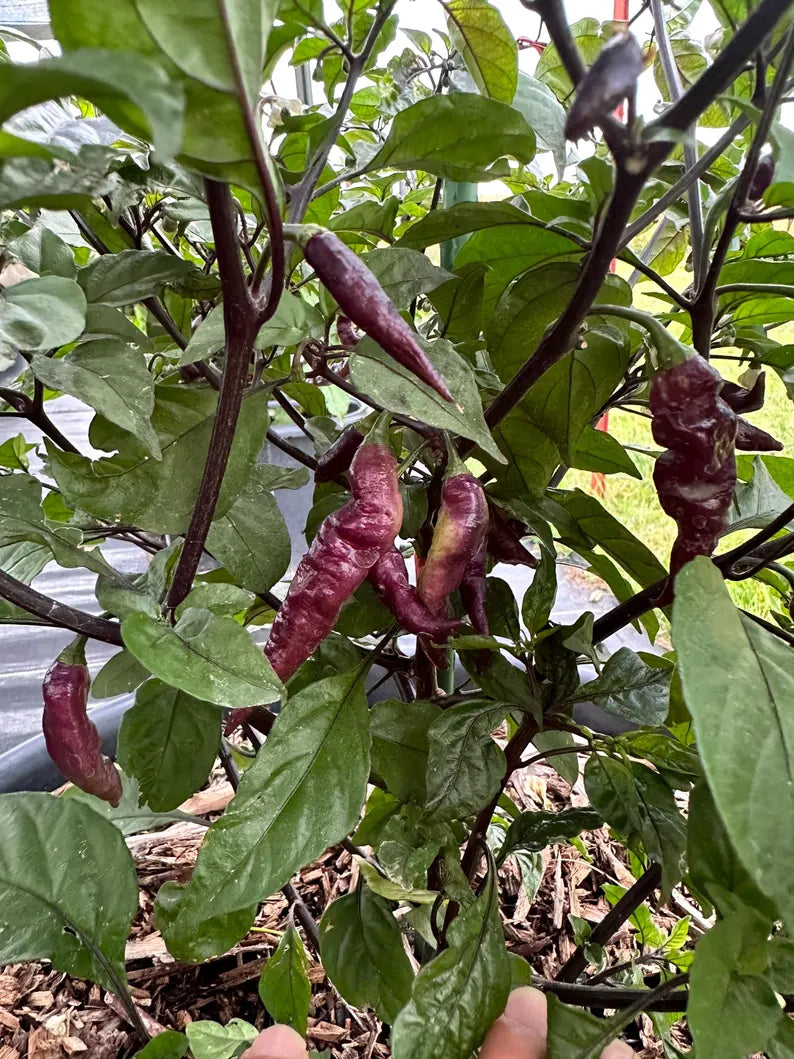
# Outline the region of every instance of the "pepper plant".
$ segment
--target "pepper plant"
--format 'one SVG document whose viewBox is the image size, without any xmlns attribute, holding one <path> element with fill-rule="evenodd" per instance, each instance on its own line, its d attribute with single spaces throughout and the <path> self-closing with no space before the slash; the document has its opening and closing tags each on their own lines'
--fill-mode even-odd
<svg viewBox="0 0 794 1059">
<path fill-rule="evenodd" d="M 486 0 L 444 0 L 433 35 L 414 29 L 408 0 L 49 0 L 60 56 L 0 66 L 3 416 L 19 419 L 20 435 L 0 446 L 0 621 L 58 626 L 74 635 L 45 681 L 45 734 L 55 762 L 76 786 L 60 798 L 27 792 L 0 796 L 0 961 L 46 959 L 119 995 L 145 1055 L 239 1055 L 254 1031 L 244 1023 L 145 1042 L 145 1030 L 126 983 L 123 954 L 139 891 L 123 831 L 162 826 L 207 779 L 219 754 L 237 794 L 208 829 L 190 878 L 161 886 L 155 920 L 176 960 L 196 963 L 230 950 L 250 931 L 260 903 L 283 888 L 297 914 L 260 983 L 270 1015 L 305 1029 L 309 992 L 301 930 L 347 1004 L 375 1009 L 396 1059 L 468 1059 L 502 1010 L 512 985 L 531 981 L 548 992 L 551 1057 L 591 1057 L 647 1012 L 668 1058 L 680 1055 L 669 1028 L 685 1016 L 698 1059 L 794 1055 L 794 939 L 794 720 L 792 464 L 773 437 L 741 417 L 763 407 L 765 370 L 791 385 L 794 351 L 774 329 L 793 317 L 794 140 L 780 113 L 794 86 L 794 30 L 785 0 L 650 1 L 654 39 L 588 17 L 570 25 L 558 0 L 520 0 L 506 17 Z M 500 913 L 505 862 L 522 865 L 529 888 L 543 849 L 608 824 L 636 878 L 601 922 L 577 925 L 575 951 L 552 980 L 507 948 Z M 651 415 L 660 506 L 678 525 L 672 570 L 590 493 L 571 484 L 576 471 L 640 477 L 630 451 L 596 425 L 607 410 L 628 408 Z M 609 938 L 683 886 L 702 912 L 696 944 L 684 945 L 687 925 L 625 966 L 603 965 Z M 290 880 L 329 847 L 353 842 L 360 855 L 357 885 L 312 919 Z M 83 645 L 94 638 L 117 649 L 94 677 L 94 698 L 136 693 L 120 731 L 115 776 L 90 721 Z M 560 560 L 592 570 L 617 598 L 611 610 L 563 624 L 551 618 Z M 523 766 L 546 758 L 590 803 L 557 813 L 522 810 L 509 794 Z M 48 562 L 97 575 L 92 614 L 41 594 L 32 583 Z M 279 498 L 315 480 L 304 557 L 294 573 Z M 64 393 L 93 410 L 88 449 L 65 435 L 49 402 Z M 308 71 L 315 102 L 280 99 L 270 79 L 284 62 Z M 774 621 L 740 611 L 726 583 L 754 578 L 768 597 Z M 624 735 L 604 736 L 578 723 L 580 702 L 593 702 L 631 723 Z M 550 37 L 533 76 L 519 71 L 517 41 L 541 21 Z M 661 104 L 652 120 L 640 119 L 633 92 L 643 64 L 652 64 Z M 535 570 L 518 604 L 499 561 Z M 102 550 L 109 539 L 127 541 L 139 562 L 120 570 Z M 612 638 L 634 622 L 649 646 L 637 654 Z M 701 5 L 717 26 L 704 45 L 689 30 Z M 722 358 L 742 361 L 742 385 L 721 379 Z M 674 651 L 651 646 L 669 621 Z M 362 418 L 344 432 L 338 414 L 351 406 Z M 304 444 L 287 440 L 276 419 L 291 421 Z M 287 466 L 260 460 L 267 441 Z"/>
</svg>

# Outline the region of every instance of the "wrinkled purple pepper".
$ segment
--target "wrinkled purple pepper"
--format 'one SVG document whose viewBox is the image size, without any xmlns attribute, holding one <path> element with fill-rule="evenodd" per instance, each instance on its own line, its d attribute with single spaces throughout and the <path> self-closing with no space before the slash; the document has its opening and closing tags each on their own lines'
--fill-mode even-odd
<svg viewBox="0 0 794 1059">
<path fill-rule="evenodd" d="M 90 683 L 90 675 L 85 661 L 84 640 L 80 639 L 61 652 L 46 674 L 43 683 L 43 697 L 44 705 L 42 725 L 48 753 L 63 776 L 84 791 L 117 806 L 121 800 L 122 788 L 120 777 L 112 761 L 103 754 L 98 730 L 86 713 Z"/>
<path fill-rule="evenodd" d="M 348 470 L 356 453 L 364 440 L 364 436 L 358 428 L 354 426 L 347 427 L 334 444 L 318 457 L 314 476 L 317 483 L 323 483 L 331 481 Z"/>
<path fill-rule="evenodd" d="M 620 32 L 609 40 L 577 86 L 575 98 L 567 117 L 565 127 L 565 135 L 570 140 L 578 140 L 594 129 L 599 123 L 612 114 L 618 105 L 632 93 L 644 66 L 644 56 L 639 44 L 629 32 Z"/>
<path fill-rule="evenodd" d="M 392 546 L 376 563 L 369 572 L 369 579 L 379 596 L 407 632 L 427 635 L 435 642 L 442 642 L 460 627 L 460 621 L 434 615 L 419 598 L 416 589 L 410 584 L 405 560 L 397 548 Z"/>
<path fill-rule="evenodd" d="M 435 390 L 446 400 L 451 402 L 453 398 L 445 382 L 422 348 L 414 331 L 401 316 L 374 274 L 358 256 L 332 232 L 321 231 L 309 237 L 304 247 L 304 256 L 322 282 L 338 303 L 346 317 L 369 335 L 394 359 Z"/>
</svg>

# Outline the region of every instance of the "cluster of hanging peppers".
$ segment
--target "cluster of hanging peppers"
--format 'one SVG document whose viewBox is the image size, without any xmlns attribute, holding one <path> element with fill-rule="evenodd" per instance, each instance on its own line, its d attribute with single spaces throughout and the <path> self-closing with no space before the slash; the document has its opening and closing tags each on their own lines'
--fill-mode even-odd
<svg viewBox="0 0 794 1059">
<path fill-rule="evenodd" d="M 711 556 L 726 526 L 737 478 L 735 448 L 764 451 L 783 448 L 775 438 L 739 417 L 737 411 L 751 410 L 763 398 L 763 382 L 757 382 L 751 390 L 725 383 L 718 371 L 693 349 L 676 340 L 660 322 L 640 310 L 617 306 L 598 306 L 591 314 L 619 316 L 633 321 L 648 330 L 656 357 L 649 399 L 653 439 L 664 448 L 654 467 L 654 482 L 662 509 L 676 522 L 678 530 L 670 561 L 671 576 L 696 556 Z"/>
</svg>

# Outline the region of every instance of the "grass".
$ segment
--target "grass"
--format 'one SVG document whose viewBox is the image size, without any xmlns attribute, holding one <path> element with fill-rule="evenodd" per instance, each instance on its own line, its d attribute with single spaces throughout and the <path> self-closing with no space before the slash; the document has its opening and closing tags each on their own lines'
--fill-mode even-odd
<svg viewBox="0 0 794 1059">
<path fill-rule="evenodd" d="M 660 508 L 652 482 L 653 457 L 632 451 L 632 457 L 643 476 L 642 481 L 621 474 L 607 476 L 604 506 L 666 563 L 675 535 L 675 525 Z M 794 455 L 794 409 L 783 384 L 775 372 L 769 370 L 767 374 L 767 396 L 765 408 L 750 416 L 751 420 L 785 444 L 783 455 Z M 610 412 L 609 431 L 624 445 L 659 451 L 652 439 L 649 419 L 624 411 Z M 777 593 L 755 580 L 728 584 L 736 604 L 764 617 L 781 606 Z M 635 288 L 635 306 L 658 311 L 659 302 L 649 297 L 647 292 L 655 288 L 649 283 L 642 283 Z M 591 476 L 589 472 L 571 471 L 564 484 L 591 491 Z M 736 381 L 744 368 L 735 361 L 715 360 L 715 364 L 727 379 Z M 776 329 L 771 336 L 782 342 L 794 342 L 794 321 Z M 682 268 L 679 273 L 667 278 L 679 289 L 684 289 L 688 279 Z M 741 539 L 737 533 L 728 537 L 720 550 L 735 546 Z M 737 354 L 739 350 L 723 350 L 728 354 Z"/>
</svg>

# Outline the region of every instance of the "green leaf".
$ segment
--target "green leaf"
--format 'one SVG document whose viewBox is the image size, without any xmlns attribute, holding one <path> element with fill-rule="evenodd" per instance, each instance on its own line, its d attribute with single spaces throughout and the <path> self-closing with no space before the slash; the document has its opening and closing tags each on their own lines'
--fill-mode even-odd
<svg viewBox="0 0 794 1059">
<path fill-rule="evenodd" d="M 407 703 L 400 700 L 387 700 L 374 704 L 370 713 L 372 741 L 371 755 L 373 772 L 385 785 L 388 791 L 404 802 L 413 801 L 423 805 L 425 797 L 425 776 L 428 754 L 428 729 L 439 717 L 441 712 L 437 706 L 426 702 Z"/>
<path fill-rule="evenodd" d="M 108 431 L 100 439 L 95 436 L 96 420 L 92 427 L 92 441 L 109 450 L 118 449 L 115 455 L 94 460 L 75 454 L 62 452 L 48 442 L 47 447 L 52 475 L 69 503 L 100 519 L 128 522 L 151 532 L 179 534 L 187 529 L 197 497 L 217 408 L 217 395 L 213 392 L 161 385 L 155 388 L 155 406 L 151 421 L 162 450 L 162 461 L 152 460 L 147 448 L 126 432 Z M 267 425 L 267 394 L 261 393 L 244 400 L 215 515 L 217 519 L 226 514 L 244 488 L 263 443 Z"/>
<path fill-rule="evenodd" d="M 717 923 L 698 942 L 690 975 L 690 991 L 687 1016 L 697 1054 L 704 1059 L 738 1059 L 763 1050 L 778 1029 L 781 1013 L 774 991 L 761 975 L 765 967 L 764 951 L 770 924 L 752 910 L 740 909 L 728 918 Z"/>
<path fill-rule="evenodd" d="M 175 154 L 181 143 L 184 100 L 180 86 L 174 83 L 157 63 L 142 54 L 132 54 L 136 46 L 131 42 L 132 51 L 121 54 L 97 49 L 78 50 L 57 58 L 43 59 L 33 63 L 5 64 L 0 69 L 0 121 L 4 121 L 19 111 L 47 100 L 77 95 L 96 103 L 109 117 L 155 143 L 158 150 L 164 156 Z"/>
<path fill-rule="evenodd" d="M 327 907 L 320 924 L 320 956 L 327 974 L 344 999 L 356 1007 L 374 1009 L 380 1018 L 391 1025 L 409 999 L 414 977 L 402 940 L 401 931 L 387 901 L 374 893 L 360 880 L 355 891 L 334 901 Z"/>
<path fill-rule="evenodd" d="M 111 422 L 138 437 L 157 460 L 162 456 L 159 441 L 151 423 L 151 417 L 154 407 L 154 383 L 143 355 L 140 351 L 117 341 L 107 340 L 82 344 L 64 358 L 51 358 L 42 355 L 34 356 L 30 364 L 35 377 L 51 389 L 72 395 L 90 406 Z"/>
<path fill-rule="evenodd" d="M 0 466 L 9 468 L 13 470 L 21 470 L 28 471 L 29 467 L 27 452 L 37 447 L 35 444 L 28 444 L 22 434 L 18 434 L 0 444 Z"/>
<path fill-rule="evenodd" d="M 257 902 L 274 893 L 293 873 L 356 828 L 369 774 L 369 718 L 361 673 L 357 671 L 314 683 L 290 699 L 251 768 L 243 776 L 236 796 L 220 820 L 213 824 L 201 849 L 191 881 L 183 887 L 168 884 L 160 889 L 157 902 L 158 922 L 171 952 L 180 959 L 198 961 L 228 950 L 250 928 Z"/>
<path fill-rule="evenodd" d="M 482 94 L 505 103 L 512 103 L 516 90 L 518 71 L 518 51 L 515 38 L 498 10 L 485 0 L 451 0 L 446 5 L 450 35 L 454 46 L 461 54 L 468 70 Z"/>
<path fill-rule="evenodd" d="M 533 741 L 533 747 L 539 753 L 562 748 L 571 748 L 571 753 L 556 755 L 548 758 L 547 764 L 554 769 L 569 786 L 574 786 L 578 779 L 579 775 L 578 747 L 571 733 L 551 729 L 539 732 Z"/>
<path fill-rule="evenodd" d="M 267 467 L 256 466 L 251 473 L 249 481 L 230 509 L 212 523 L 207 539 L 207 549 L 232 575 L 239 584 L 250 591 L 260 593 L 267 591 L 282 578 L 288 569 L 291 557 L 291 542 L 284 518 L 270 490 L 275 487 L 270 484 L 272 477 Z"/>
<path fill-rule="evenodd" d="M 411 902 L 415 904 L 434 904 L 439 896 L 437 891 L 422 889 L 408 889 L 382 875 L 378 869 L 361 857 L 356 857 L 360 873 L 368 888 L 380 897 L 392 902 Z"/>
<path fill-rule="evenodd" d="M 79 978 L 87 978 L 118 994 L 120 984 L 125 982 L 124 951 L 132 920 L 138 910 L 138 887 L 134 863 L 118 829 L 102 821 L 88 807 L 70 799 L 57 799 L 47 794 L 24 793 L 0 796 L 0 962 L 7 964 L 46 959 L 57 969 Z"/>
<path fill-rule="evenodd" d="M 532 582 L 525 592 L 522 604 L 522 617 L 525 625 L 530 633 L 535 635 L 547 624 L 556 598 L 557 588 L 556 563 L 555 557 L 541 548 L 539 565 L 534 574 Z"/>
<path fill-rule="evenodd" d="M 509 707 L 483 700 L 460 704 L 443 711 L 428 729 L 428 757 L 426 778 L 426 811 L 429 818 L 440 820 L 464 818 L 479 811 L 498 789 L 505 773 L 504 752 L 491 737 L 491 732 L 504 717 Z"/>
<path fill-rule="evenodd" d="M 652 727 L 663 723 L 667 717 L 669 706 L 671 670 L 646 665 L 638 655 L 627 647 L 621 647 L 606 662 L 598 678 L 581 686 L 572 698 L 576 701 L 594 701 L 605 710 L 642 726 Z"/>
<path fill-rule="evenodd" d="M 238 91 L 237 79 L 238 73 L 249 104 L 253 105 L 261 85 L 265 45 L 278 4 L 273 0 L 251 3 L 241 0 L 178 0 L 164 5 L 154 0 L 136 0 L 136 7 L 153 38 L 174 63 L 187 75 L 221 92 L 234 93 Z"/>
<path fill-rule="evenodd" d="M 532 226 L 540 223 L 517 206 L 505 201 L 487 202 L 460 202 L 448 208 L 435 210 L 427 213 L 408 227 L 401 236 L 397 246 L 421 249 L 448 240 L 452 240 L 473 232 L 496 227 L 502 229 L 508 226 L 523 233 L 525 238 L 531 238 L 534 233 Z M 569 247 L 574 248 L 575 244 L 571 242 Z"/>
<path fill-rule="evenodd" d="M 153 830 L 172 824 L 192 819 L 188 815 L 180 811 L 160 813 L 139 804 L 140 794 L 137 780 L 120 772 L 122 784 L 122 796 L 118 806 L 114 807 L 104 800 L 88 794 L 74 786 L 69 786 L 61 797 L 70 800 L 78 801 L 113 825 L 125 836 Z"/>
<path fill-rule="evenodd" d="M 96 699 L 108 698 L 127 693 L 135 689 L 149 677 L 149 671 L 139 663 L 129 651 L 123 649 L 111 657 L 93 679 L 91 690 L 92 697 Z"/>
<path fill-rule="evenodd" d="M 687 858 L 691 879 L 724 917 L 744 906 L 755 908 L 769 921 L 777 918 L 777 911 L 773 902 L 763 895 L 738 857 L 716 808 L 713 798 L 705 782 L 699 782 L 691 792 L 687 831 Z"/>
<path fill-rule="evenodd" d="M 439 429 L 446 429 L 474 441 L 495 459 L 503 462 L 503 458 L 492 438 L 484 421 L 477 383 L 470 367 L 449 342 L 442 340 L 422 344 L 454 395 L 455 404 L 446 401 L 431 388 L 416 378 L 410 370 L 397 363 L 369 338 L 361 342 L 350 359 L 351 375 L 355 386 L 361 391 L 369 394 L 390 411 L 409 415 Z"/>
<path fill-rule="evenodd" d="M 9 243 L 8 249 L 32 271 L 40 275 L 54 275 L 69 279 L 75 279 L 77 271 L 72 248 L 53 231 L 38 222 L 22 236 Z"/>
<path fill-rule="evenodd" d="M 559 99 L 566 100 L 572 92 L 573 87 L 564 64 L 555 45 L 551 44 L 544 49 L 536 67 L 536 76 L 551 87 Z M 597 18 L 585 17 L 569 25 L 570 32 L 586 66 L 592 65 L 604 44 L 604 40 L 601 36 L 601 26 Z"/>
<path fill-rule="evenodd" d="M 564 810 L 558 813 L 539 811 L 523 813 L 511 823 L 498 856 L 498 864 L 502 863 L 506 857 L 517 851 L 533 853 L 540 852 L 552 843 L 567 843 L 582 832 L 600 828 L 603 823 L 601 815 L 594 809 L 587 807 Z"/>
<path fill-rule="evenodd" d="M 140 611 L 130 615 L 122 622 L 122 634 L 125 645 L 147 669 L 166 683 L 196 697 L 217 705 L 238 708 L 271 702 L 280 698 L 284 689 L 261 650 L 256 646 L 246 630 L 231 619 L 220 617 L 206 610 L 188 608 L 173 627 Z"/>
<path fill-rule="evenodd" d="M 186 1034 L 194 1059 L 236 1059 L 252 1044 L 258 1034 L 256 1027 L 236 1017 L 224 1026 L 208 1020 L 204 1020 L 190 1023 L 186 1029 Z"/>
<path fill-rule="evenodd" d="M 673 791 L 657 773 L 643 765 L 591 754 L 584 771 L 585 789 L 593 806 L 604 818 L 608 824 L 632 843 L 640 839 L 649 857 L 662 865 L 665 889 L 677 883 L 681 873 L 680 864 L 685 844 L 685 823 L 675 803 Z"/>
<path fill-rule="evenodd" d="M 794 762 L 790 748 L 794 739 L 789 703 L 794 692 L 794 669 L 790 649 L 778 639 L 738 613 L 717 570 L 709 560 L 699 558 L 686 566 L 676 580 L 676 600 L 673 610 L 673 636 L 686 704 L 693 718 L 698 746 L 708 783 L 730 840 L 759 889 L 776 902 L 785 920 L 794 914 L 790 881 L 794 855 Z M 747 754 L 748 733 L 752 739 L 753 754 Z"/>
<path fill-rule="evenodd" d="M 519 70 L 516 94 L 513 103 L 514 108 L 523 114 L 535 133 L 539 150 L 545 149 L 552 152 L 559 174 L 564 168 L 567 155 L 567 147 L 564 129 L 566 117 L 564 109 L 552 91 L 541 81 Z"/>
<path fill-rule="evenodd" d="M 517 643 L 521 636 L 521 630 L 516 601 L 513 591 L 508 582 L 498 577 L 489 576 L 486 581 L 486 612 L 492 637 L 503 637 Z"/>
<path fill-rule="evenodd" d="M 781 1017 L 778 1025 L 776 1034 L 768 1041 L 765 1048 L 768 1059 L 788 1059 L 794 1052 L 794 1021 L 788 1017 Z"/>
<path fill-rule="evenodd" d="M 322 315 L 316 307 L 286 291 L 282 295 L 275 313 L 262 327 L 257 336 L 256 345 L 263 347 L 277 345 L 285 347 L 294 345 L 306 339 L 322 339 L 324 335 L 324 323 Z"/>
<path fill-rule="evenodd" d="M 100 256 L 79 272 L 78 281 L 88 302 L 105 304 L 112 307 L 129 305 L 157 293 L 163 286 L 181 279 L 195 268 L 192 262 L 163 251 L 151 251 L 130 249 L 117 254 Z"/>
<path fill-rule="evenodd" d="M 599 545 L 609 555 L 635 580 L 644 588 L 668 576 L 667 571 L 657 556 L 602 506 L 598 500 L 577 489 L 566 495 L 557 498 L 569 517 L 575 521 L 576 528 L 594 543 Z M 558 528 L 564 541 L 570 541 L 573 548 L 577 545 L 567 527 L 560 524 Z"/>
<path fill-rule="evenodd" d="M 571 460 L 571 466 L 578 469 L 599 472 L 605 474 L 623 473 L 637 479 L 642 479 L 642 475 L 626 450 L 612 435 L 603 430 L 593 428 L 588 424 L 584 428 L 577 441 Z"/>
<path fill-rule="evenodd" d="M 268 958 L 259 980 L 258 989 L 260 998 L 273 1021 L 291 1026 L 302 1036 L 306 1036 L 307 1022 L 311 996 L 311 987 L 308 976 L 310 961 L 302 940 L 291 921 L 282 936 L 274 953 Z"/>
<path fill-rule="evenodd" d="M 547 998 L 548 1024 L 548 1059 L 599 1059 L 605 1044 L 619 1035 L 620 1027 L 611 1030 L 610 1024 L 613 1020 L 599 1019 L 585 1011 L 563 1004 L 551 993 Z"/>
<path fill-rule="evenodd" d="M 220 746 L 220 712 L 217 707 L 186 694 L 157 680 L 149 680 L 138 690 L 134 706 L 124 716 L 119 734 L 117 757 L 126 774 L 135 777 L 139 783 L 143 800 L 157 812 L 174 809 L 200 789 L 207 779 Z"/>
<path fill-rule="evenodd" d="M 506 104 L 473 94 L 457 92 L 446 96 L 435 96 L 421 100 L 396 115 L 385 143 L 367 165 L 369 171 L 390 168 L 403 170 L 417 169 L 456 181 L 487 180 L 502 175 L 501 171 L 492 171 L 488 168 L 500 158 L 509 155 L 525 165 L 535 154 L 535 139 L 532 130 L 523 117 Z"/>
<path fill-rule="evenodd" d="M 99 303 L 86 305 L 85 329 L 79 340 L 81 343 L 105 339 L 121 339 L 124 343 L 135 346 L 145 352 L 151 352 L 153 348 L 152 340 L 119 310 Z"/>
<path fill-rule="evenodd" d="M 188 1041 L 185 1035 L 174 1031 L 168 1030 L 159 1034 L 137 1053 L 135 1059 L 181 1059 L 186 1054 L 188 1047 Z"/>
<path fill-rule="evenodd" d="M 375 275 L 393 303 L 400 309 L 406 309 L 415 298 L 435 289 L 452 277 L 446 270 L 432 264 L 427 256 L 415 250 L 399 247 L 391 247 L 370 251 L 362 259 Z"/>
<path fill-rule="evenodd" d="M 72 341 L 80 335 L 85 325 L 86 299 L 76 281 L 56 276 L 29 279 L 4 289 L 0 298 L 0 339 L 24 350 L 39 350 L 57 347 Z"/>
<path fill-rule="evenodd" d="M 467 1059 L 479 1045 L 495 1020 L 503 1012 L 510 989 L 511 974 L 498 909 L 497 887 L 492 873 L 484 893 L 456 918 L 449 930 L 447 948 L 422 968 L 414 981 L 411 998 L 395 1021 L 392 1037 L 393 1059 L 435 1059 L 442 1055 L 447 1059 Z"/>
</svg>

